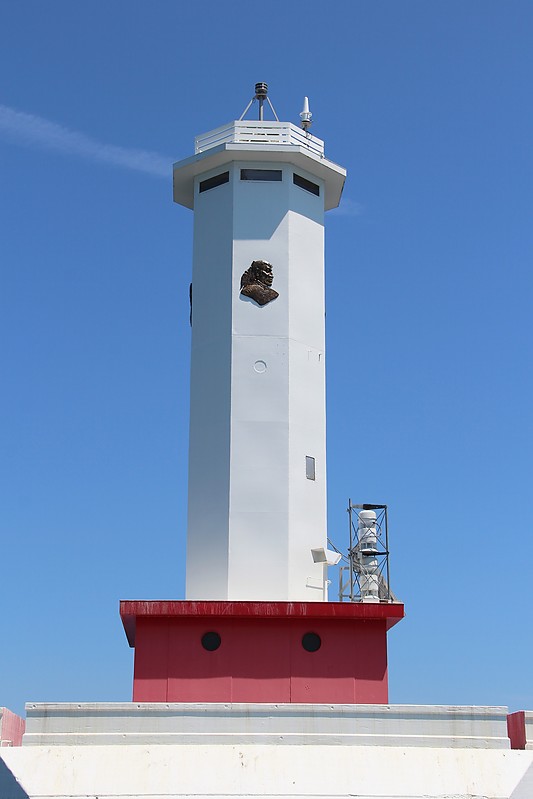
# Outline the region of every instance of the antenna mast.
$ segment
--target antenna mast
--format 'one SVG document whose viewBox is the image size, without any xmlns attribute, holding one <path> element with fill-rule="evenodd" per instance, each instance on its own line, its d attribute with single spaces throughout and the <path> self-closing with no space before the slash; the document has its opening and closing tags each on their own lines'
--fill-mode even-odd
<svg viewBox="0 0 533 799">
<path fill-rule="evenodd" d="M 254 99 L 257 99 L 259 104 L 258 119 L 259 121 L 263 121 L 264 118 L 263 107 L 265 99 L 269 100 L 268 99 L 268 84 L 260 82 L 255 84 L 255 94 Z"/>
<path fill-rule="evenodd" d="M 309 101 L 307 96 L 305 96 L 304 99 L 302 112 L 300 114 L 300 127 L 306 132 L 307 132 L 312 123 L 312 114 L 309 109 Z"/>
<path fill-rule="evenodd" d="M 266 100 L 272 111 L 272 112 L 277 123 L 279 119 L 273 106 L 268 96 L 268 84 L 261 82 L 255 84 L 254 95 L 248 104 L 241 116 L 239 121 L 242 121 L 254 101 L 257 100 L 259 105 L 258 114 L 258 121 L 264 121 L 264 102 Z"/>
</svg>

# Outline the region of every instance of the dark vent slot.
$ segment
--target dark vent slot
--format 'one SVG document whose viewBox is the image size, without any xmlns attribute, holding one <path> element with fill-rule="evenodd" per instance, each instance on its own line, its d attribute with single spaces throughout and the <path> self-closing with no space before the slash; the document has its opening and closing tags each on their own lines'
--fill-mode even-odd
<svg viewBox="0 0 533 799">
<path fill-rule="evenodd" d="M 199 192 L 201 193 L 211 189 L 229 182 L 229 171 L 225 172 L 200 182 L 199 187 Z"/>
<path fill-rule="evenodd" d="M 293 183 L 303 189 L 317 196 L 321 195 L 320 194 L 320 187 L 316 184 L 301 176 L 295 173 L 293 175 Z"/>
<path fill-rule="evenodd" d="M 255 181 L 282 181 L 282 170 L 252 169 L 241 169 L 240 175 L 242 180 Z"/>
</svg>

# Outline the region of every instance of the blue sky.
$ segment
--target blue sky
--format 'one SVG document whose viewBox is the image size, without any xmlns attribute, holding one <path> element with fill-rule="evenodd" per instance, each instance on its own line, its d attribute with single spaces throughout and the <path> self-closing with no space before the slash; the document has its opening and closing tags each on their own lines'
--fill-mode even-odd
<svg viewBox="0 0 533 799">
<path fill-rule="evenodd" d="M 349 170 L 343 205 L 327 216 L 327 336 L 329 533 L 339 546 L 346 544 L 346 500 L 389 503 L 392 589 L 406 604 L 407 618 L 389 634 L 390 701 L 404 703 L 507 704 L 512 709 L 533 708 L 531 567 L 533 554 L 531 484 L 533 185 L 531 75 L 533 71 L 533 7 L 529 2 L 381 0 L 358 2 L 185 3 L 173 2 L 4 2 L 0 3 L 0 276 L 0 509 L 0 704 L 22 713 L 25 701 L 121 701 L 130 699 L 133 660 L 118 617 L 118 599 L 181 598 L 184 588 L 189 351 L 188 290 L 191 269 L 192 213 L 171 203 L 171 162 L 192 154 L 194 136 L 240 116 L 257 81 L 266 81 L 279 118 L 297 122 L 304 93 L 310 96 L 314 134 L 326 140 L 326 155 Z"/>
</svg>

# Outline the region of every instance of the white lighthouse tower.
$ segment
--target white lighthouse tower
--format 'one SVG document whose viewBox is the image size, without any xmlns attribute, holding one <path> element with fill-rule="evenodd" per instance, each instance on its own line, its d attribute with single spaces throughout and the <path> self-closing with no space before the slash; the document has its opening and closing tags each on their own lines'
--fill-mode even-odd
<svg viewBox="0 0 533 799">
<path fill-rule="evenodd" d="M 192 290 L 192 346 L 186 599 L 219 600 L 322 601 L 327 598 L 325 562 L 315 562 L 311 550 L 326 548 L 325 344 L 324 267 L 324 212 L 339 205 L 346 170 L 324 158 L 324 143 L 308 132 L 311 118 L 306 97 L 301 128 L 290 123 L 263 120 L 263 103 L 268 100 L 266 83 L 255 86 L 259 120 L 234 122 L 196 138 L 195 155 L 174 166 L 174 201 L 194 210 L 194 244 Z"/>
<path fill-rule="evenodd" d="M 301 115 L 301 126 L 263 119 L 263 107 L 268 100 L 266 84 L 256 84 L 254 99 L 259 104 L 259 120 L 239 120 L 196 138 L 196 154 L 174 166 L 174 200 L 195 211 L 191 314 L 192 330 L 191 399 L 186 600 L 121 602 L 121 616 L 130 645 L 135 648 L 133 699 L 139 702 L 269 703 L 387 702 L 387 631 L 403 617 L 403 604 L 391 601 L 332 602 L 327 600 L 327 565 L 342 556 L 327 550 L 326 509 L 324 238 L 324 212 L 339 205 L 346 171 L 325 158 L 323 142 L 309 134 L 311 115 L 306 97 Z"/>
</svg>

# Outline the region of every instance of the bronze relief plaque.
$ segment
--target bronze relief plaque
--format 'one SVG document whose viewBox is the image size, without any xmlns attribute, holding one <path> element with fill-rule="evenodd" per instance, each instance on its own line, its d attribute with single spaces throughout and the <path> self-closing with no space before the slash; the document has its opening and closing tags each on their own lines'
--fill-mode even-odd
<svg viewBox="0 0 533 799">
<path fill-rule="evenodd" d="M 273 278 L 273 270 L 271 264 L 263 260 L 254 260 L 249 268 L 242 274 L 240 292 L 241 294 L 254 300 L 258 305 L 263 306 L 275 299 L 280 295 L 272 288 Z"/>
</svg>

